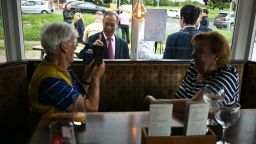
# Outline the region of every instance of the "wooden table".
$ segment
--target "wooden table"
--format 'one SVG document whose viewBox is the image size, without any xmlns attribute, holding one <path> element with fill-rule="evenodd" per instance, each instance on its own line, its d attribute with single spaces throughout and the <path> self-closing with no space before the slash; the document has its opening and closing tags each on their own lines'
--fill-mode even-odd
<svg viewBox="0 0 256 144">
<path fill-rule="evenodd" d="M 99 112 L 100 113 L 88 113 L 87 124 L 86 131 L 80 131 L 76 130 L 76 136 L 78 144 L 85 144 L 83 143 L 92 144 L 140 144 L 141 140 L 141 128 L 147 126 L 148 126 L 148 112 L 112 112 L 106 113 L 108 112 L 103 113 Z M 237 124 L 229 128 L 227 136 L 228 140 L 233 144 L 256 144 L 256 109 L 243 109 L 241 112 L 241 118 Z M 39 144 L 43 144 L 48 143 L 49 137 L 49 130 L 47 126 L 41 122 L 41 124 L 36 130 L 31 140 L 31 143 Z M 183 124 L 176 119 L 173 119 L 173 126 L 182 126 Z M 218 131 L 221 131 L 220 127 L 215 129 Z M 216 134 L 221 135 L 219 132 Z"/>
</svg>

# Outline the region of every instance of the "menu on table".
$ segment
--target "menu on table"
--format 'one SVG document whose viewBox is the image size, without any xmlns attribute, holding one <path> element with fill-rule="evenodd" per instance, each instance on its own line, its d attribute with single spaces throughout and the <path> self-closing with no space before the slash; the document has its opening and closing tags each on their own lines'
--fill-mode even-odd
<svg viewBox="0 0 256 144">
<path fill-rule="evenodd" d="M 185 135 L 205 135 L 207 126 L 207 120 L 208 116 L 209 106 L 207 103 L 197 102 L 190 102 L 186 104 L 185 121 Z"/>
<path fill-rule="evenodd" d="M 151 136 L 170 136 L 171 132 L 171 126 L 172 114 L 173 104 L 152 104 L 150 105 L 149 122 L 149 130 L 148 135 Z"/>
</svg>

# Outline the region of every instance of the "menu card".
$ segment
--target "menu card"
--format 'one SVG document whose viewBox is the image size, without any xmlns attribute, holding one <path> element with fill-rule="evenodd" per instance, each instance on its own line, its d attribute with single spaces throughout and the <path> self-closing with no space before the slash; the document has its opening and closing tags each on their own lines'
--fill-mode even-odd
<svg viewBox="0 0 256 144">
<path fill-rule="evenodd" d="M 173 105 L 171 104 L 150 104 L 149 122 L 149 131 L 148 135 L 151 136 L 170 136 L 171 132 L 171 127 L 172 111 Z"/>
<path fill-rule="evenodd" d="M 207 123 L 208 116 L 209 106 L 207 103 L 197 102 L 189 102 L 186 104 L 185 119 L 185 135 L 189 136 L 190 135 L 205 135 L 206 131 Z"/>
</svg>

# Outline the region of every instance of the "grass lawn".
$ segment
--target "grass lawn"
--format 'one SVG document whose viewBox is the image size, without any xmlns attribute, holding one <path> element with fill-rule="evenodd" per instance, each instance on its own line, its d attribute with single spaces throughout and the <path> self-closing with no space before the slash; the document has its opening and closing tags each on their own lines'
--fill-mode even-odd
<svg viewBox="0 0 256 144">
<path fill-rule="evenodd" d="M 63 22 L 63 15 L 61 14 L 49 14 L 45 15 L 37 14 L 23 14 L 22 19 L 23 17 L 23 28 L 24 36 L 25 40 L 33 40 L 37 41 L 41 38 L 39 38 L 41 28 L 42 28 L 45 23 L 54 22 Z M 83 14 L 83 21 L 84 19 L 85 26 L 93 22 L 94 20 L 94 15 L 92 14 Z"/>
<path fill-rule="evenodd" d="M 54 22 L 63 22 L 63 15 L 61 14 L 48 14 L 44 15 L 40 14 L 22 14 L 23 24 L 23 32 L 24 40 L 27 41 L 39 41 L 40 39 L 40 31 L 43 26 L 45 23 Z M 93 22 L 94 22 L 94 14 L 83 14 L 83 18 L 85 25 L 87 25 Z M 32 47 L 36 44 L 26 43 L 25 44 L 25 49 L 28 50 L 32 50 Z M 2 27 L 0 27 L 0 39 L 4 40 L 4 33 Z M 0 42 L 0 49 L 4 49 L 4 45 L 3 42 L 4 41 Z"/>
</svg>

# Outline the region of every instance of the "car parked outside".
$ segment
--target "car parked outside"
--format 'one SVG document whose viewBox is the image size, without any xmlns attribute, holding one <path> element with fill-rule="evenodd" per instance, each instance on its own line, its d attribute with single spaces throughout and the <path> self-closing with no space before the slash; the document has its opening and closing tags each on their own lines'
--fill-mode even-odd
<svg viewBox="0 0 256 144">
<path fill-rule="evenodd" d="M 167 17 L 179 19 L 180 17 L 180 10 L 174 10 L 170 9 L 168 10 L 167 11 Z"/>
<path fill-rule="evenodd" d="M 64 10 L 66 4 L 69 3 L 72 7 L 72 5 L 76 5 L 84 2 L 82 1 L 72 0 L 68 0 L 70 1 L 67 1 L 67 3 L 63 3 L 62 6 Z"/>
<path fill-rule="evenodd" d="M 94 4 L 95 3 L 87 2 L 80 2 L 82 3 L 72 4 L 71 6 L 71 10 L 74 11 L 80 11 L 82 13 L 92 13 L 94 14 L 98 11 L 104 12 L 103 13 L 107 11 L 108 10 L 104 7 L 101 7 Z"/>
<path fill-rule="evenodd" d="M 131 12 L 132 10 L 132 5 L 128 4 L 125 4 L 120 6 L 123 10 Z"/>
<path fill-rule="evenodd" d="M 231 28 L 234 26 L 235 20 L 235 13 L 224 12 L 220 12 L 222 13 L 219 13 L 217 17 L 216 16 L 213 24 L 213 25 L 220 29 L 223 28 L 228 28 L 229 24 Z"/>
<path fill-rule="evenodd" d="M 22 13 L 38 13 L 45 14 L 49 13 L 54 12 L 54 8 L 50 8 L 48 4 L 48 1 L 40 0 L 28 0 L 30 1 L 25 1 L 21 2 L 21 9 Z"/>
</svg>

